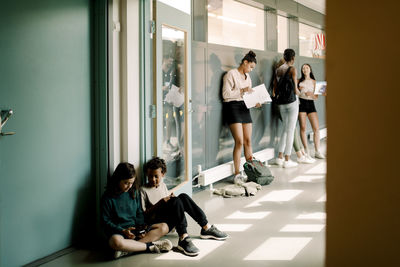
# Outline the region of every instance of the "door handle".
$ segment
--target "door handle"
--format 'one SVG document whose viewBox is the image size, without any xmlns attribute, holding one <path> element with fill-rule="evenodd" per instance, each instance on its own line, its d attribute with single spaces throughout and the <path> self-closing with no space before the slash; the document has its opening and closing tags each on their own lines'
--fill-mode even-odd
<svg viewBox="0 0 400 267">
<path fill-rule="evenodd" d="M 10 110 L 1 110 L 0 115 L 0 136 L 13 135 L 16 133 L 14 132 L 2 132 L 2 129 L 3 127 L 6 123 L 13 113 L 13 110 L 9 109 Z"/>
</svg>

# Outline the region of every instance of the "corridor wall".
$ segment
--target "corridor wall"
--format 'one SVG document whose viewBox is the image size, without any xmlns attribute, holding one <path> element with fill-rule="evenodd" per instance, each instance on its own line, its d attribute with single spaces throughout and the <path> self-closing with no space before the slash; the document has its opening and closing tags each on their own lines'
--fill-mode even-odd
<svg viewBox="0 0 400 267">
<path fill-rule="evenodd" d="M 96 212 L 95 205 L 95 184 L 93 170 L 93 157 L 92 104 L 93 84 L 92 51 L 92 0 L 41 0 L 35 1 L 18 0 L 14 1 L 3 1 L 0 10 L 0 59 L 0 109 L 13 109 L 14 113 L 2 130 L 7 131 L 16 131 L 14 136 L 0 136 L 0 266 L 21 266 L 71 246 L 84 243 L 94 238 Z"/>
</svg>

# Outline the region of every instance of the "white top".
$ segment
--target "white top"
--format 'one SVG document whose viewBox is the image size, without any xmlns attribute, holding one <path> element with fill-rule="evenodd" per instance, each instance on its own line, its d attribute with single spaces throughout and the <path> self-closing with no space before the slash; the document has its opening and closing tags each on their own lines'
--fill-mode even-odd
<svg viewBox="0 0 400 267">
<path fill-rule="evenodd" d="M 222 92 L 223 96 L 223 101 L 225 102 L 236 101 L 240 101 L 244 100 L 240 93 L 240 89 L 246 88 L 247 87 L 252 88 L 252 85 L 251 80 L 248 74 L 245 74 L 246 79 L 244 79 L 242 75 L 238 70 L 237 68 L 231 70 L 226 73 L 223 79 L 223 88 Z"/>
<path fill-rule="evenodd" d="M 311 80 L 305 80 L 300 83 L 299 84 L 300 95 L 299 97 L 303 99 L 310 100 L 314 100 L 313 96 L 306 96 L 306 92 L 310 92 L 314 94 L 315 87 L 314 84 L 314 80 L 310 79 Z M 300 90 L 300 87 L 304 87 L 304 88 Z"/>
<path fill-rule="evenodd" d="M 143 211 L 145 211 L 147 207 L 151 207 L 151 206 L 156 204 L 159 200 L 169 195 L 169 193 L 167 187 L 164 182 L 161 181 L 158 187 L 147 187 L 145 186 L 141 187 L 141 202 Z"/>
</svg>

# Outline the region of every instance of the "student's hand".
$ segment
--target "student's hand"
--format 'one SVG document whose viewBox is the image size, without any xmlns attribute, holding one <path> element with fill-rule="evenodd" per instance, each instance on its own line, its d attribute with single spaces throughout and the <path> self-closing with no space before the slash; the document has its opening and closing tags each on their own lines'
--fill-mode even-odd
<svg viewBox="0 0 400 267">
<path fill-rule="evenodd" d="M 163 198 L 164 202 L 168 202 L 170 200 L 171 196 L 170 194 L 169 196 L 167 196 Z"/>
<path fill-rule="evenodd" d="M 139 234 L 138 239 L 141 239 L 145 237 L 146 235 L 146 231 L 145 233 Z"/>
<path fill-rule="evenodd" d="M 312 92 L 306 92 L 305 95 L 307 96 L 311 96 L 309 97 L 314 96 L 314 93 Z"/>
<path fill-rule="evenodd" d="M 240 90 L 241 96 L 245 95 L 244 94 L 244 93 L 249 92 L 250 93 L 254 91 L 254 90 L 248 87 L 246 87 L 241 89 Z"/>
<path fill-rule="evenodd" d="M 134 235 L 132 231 L 136 230 L 135 229 L 135 227 L 129 227 L 129 228 L 122 230 L 122 233 L 129 239 L 135 239 L 136 236 Z"/>
<path fill-rule="evenodd" d="M 261 108 L 263 106 L 259 103 L 258 103 L 254 106 L 257 108 Z"/>
</svg>

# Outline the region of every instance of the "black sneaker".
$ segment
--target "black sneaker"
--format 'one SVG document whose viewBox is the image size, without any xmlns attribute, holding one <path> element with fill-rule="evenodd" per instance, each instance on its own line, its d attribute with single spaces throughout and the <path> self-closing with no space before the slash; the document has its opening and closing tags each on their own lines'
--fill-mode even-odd
<svg viewBox="0 0 400 267">
<path fill-rule="evenodd" d="M 187 237 L 182 240 L 178 242 L 178 244 L 177 248 L 185 254 L 189 256 L 196 256 L 199 254 L 199 250 L 192 242 L 190 237 Z"/>
<path fill-rule="evenodd" d="M 221 240 L 225 240 L 228 236 L 227 234 L 223 232 L 218 229 L 213 225 L 207 230 L 201 229 L 200 237 L 203 239 L 212 239 Z"/>
</svg>

